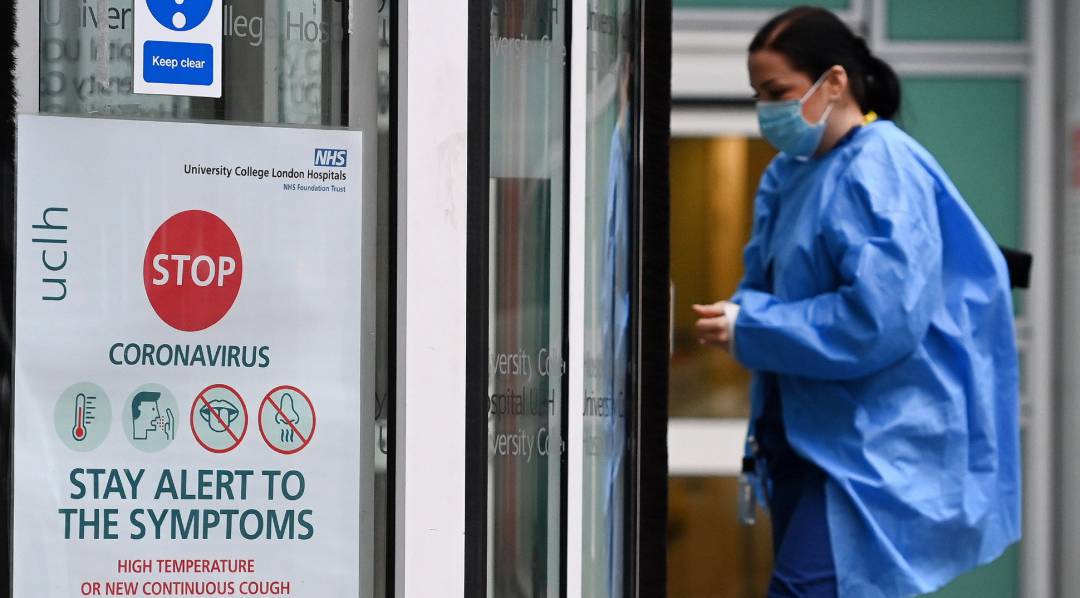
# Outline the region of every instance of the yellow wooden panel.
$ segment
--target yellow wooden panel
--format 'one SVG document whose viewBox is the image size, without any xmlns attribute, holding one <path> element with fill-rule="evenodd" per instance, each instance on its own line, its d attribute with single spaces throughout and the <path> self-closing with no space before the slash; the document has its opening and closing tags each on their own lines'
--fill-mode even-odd
<svg viewBox="0 0 1080 598">
<path fill-rule="evenodd" d="M 694 303 L 710 303 L 731 297 L 743 275 L 742 253 L 751 231 L 754 195 L 762 172 L 775 152 L 766 143 L 741 137 L 675 139 L 671 147 L 671 240 L 671 273 L 675 291 L 675 347 L 672 361 L 669 392 L 672 416 L 746 417 L 748 412 L 749 373 L 723 351 L 698 345 L 694 327 L 697 317 L 690 307 Z"/>
<path fill-rule="evenodd" d="M 736 505 L 736 479 L 732 477 L 716 478 L 687 477 L 669 479 L 668 566 L 667 596 L 682 598 L 756 598 L 765 596 L 772 567 L 771 529 L 767 515 L 760 511 L 756 526 L 746 527 L 738 523 Z"/>
</svg>

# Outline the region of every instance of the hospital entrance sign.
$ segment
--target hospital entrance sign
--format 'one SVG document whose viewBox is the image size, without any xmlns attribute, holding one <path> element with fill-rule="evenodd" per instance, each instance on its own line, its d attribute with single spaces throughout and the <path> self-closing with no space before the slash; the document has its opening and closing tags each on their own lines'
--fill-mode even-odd
<svg viewBox="0 0 1080 598">
<path fill-rule="evenodd" d="M 359 561 L 372 537 L 371 522 L 362 517 L 361 493 L 371 493 L 372 464 L 361 462 L 362 444 L 370 440 L 360 414 L 361 380 L 361 132 L 347 131 L 24 116 L 18 122 L 19 153 L 16 252 L 16 351 L 14 393 L 14 595 L 42 597 L 107 596 L 357 596 L 371 581 L 358 579 Z M 319 159 L 330 147 L 341 159 Z"/>
</svg>

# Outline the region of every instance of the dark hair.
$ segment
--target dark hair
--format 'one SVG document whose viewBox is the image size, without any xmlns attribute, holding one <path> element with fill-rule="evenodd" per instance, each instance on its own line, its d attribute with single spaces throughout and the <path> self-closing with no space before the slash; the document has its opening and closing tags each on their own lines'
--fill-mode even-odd
<svg viewBox="0 0 1080 598">
<path fill-rule="evenodd" d="M 158 401 L 161 393 L 144 391 L 136 394 L 132 401 L 132 412 L 133 420 L 140 418 L 142 414 L 141 411 L 142 404 L 146 402 L 154 402 Z"/>
<path fill-rule="evenodd" d="M 899 110 L 901 97 L 900 82 L 894 70 L 885 62 L 872 54 L 864 39 L 852 32 L 850 28 L 833 13 L 825 9 L 807 6 L 799 6 L 779 14 L 764 25 L 756 34 L 749 47 L 749 52 L 767 49 L 784 55 L 794 69 L 808 75 L 811 80 L 816 80 L 832 66 L 841 65 L 847 73 L 851 91 L 863 112 L 874 111 L 880 118 L 893 119 Z"/>
</svg>

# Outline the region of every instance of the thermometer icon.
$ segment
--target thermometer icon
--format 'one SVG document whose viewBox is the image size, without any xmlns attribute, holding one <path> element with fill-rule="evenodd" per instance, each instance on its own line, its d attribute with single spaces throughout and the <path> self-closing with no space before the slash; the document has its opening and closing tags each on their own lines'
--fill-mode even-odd
<svg viewBox="0 0 1080 598">
<path fill-rule="evenodd" d="M 81 442 L 85 440 L 87 436 L 86 426 L 90 418 L 87 417 L 87 398 L 84 393 L 80 393 L 76 396 L 75 407 L 75 423 L 72 429 L 72 437 L 77 441 Z"/>
</svg>

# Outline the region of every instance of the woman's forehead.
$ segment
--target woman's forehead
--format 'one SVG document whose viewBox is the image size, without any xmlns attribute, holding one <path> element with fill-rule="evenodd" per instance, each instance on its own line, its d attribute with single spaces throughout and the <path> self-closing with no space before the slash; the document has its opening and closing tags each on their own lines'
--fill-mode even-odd
<svg viewBox="0 0 1080 598">
<path fill-rule="evenodd" d="M 783 54 L 769 50 L 759 50 L 756 52 L 752 52 L 746 61 L 747 66 L 750 67 L 751 78 L 758 82 L 758 80 L 763 83 L 769 78 L 791 76 L 794 72 L 791 64 Z"/>
<path fill-rule="evenodd" d="M 789 79 L 800 74 L 793 69 L 785 56 L 772 50 L 764 49 L 749 54 L 748 62 L 751 84 L 757 86 L 763 85 L 774 79 Z"/>
</svg>

